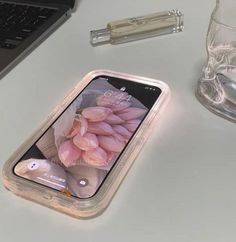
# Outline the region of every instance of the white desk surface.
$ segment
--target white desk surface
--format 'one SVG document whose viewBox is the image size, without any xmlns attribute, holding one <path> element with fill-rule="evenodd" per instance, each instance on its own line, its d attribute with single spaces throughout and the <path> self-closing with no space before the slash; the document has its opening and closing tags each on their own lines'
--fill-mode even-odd
<svg viewBox="0 0 236 242">
<path fill-rule="evenodd" d="M 51 110 L 86 73 L 94 69 L 103 68 L 145 76 L 166 81 L 172 89 L 172 100 L 162 119 L 157 123 L 156 128 L 105 213 L 92 220 L 78 220 L 20 198 L 5 190 L 0 177 L 0 242 L 24 242 L 107 241 L 119 242 L 123 241 L 198 242 L 236 242 L 236 126 L 206 110 L 195 98 L 194 93 L 197 80 L 206 57 L 205 46 L 206 33 L 210 14 L 215 4 L 215 0 L 158 0 L 113 1 L 105 0 L 96 1 L 88 0 L 81 0 L 76 11 L 70 19 L 4 78 L 0 82 L 0 168 L 13 151 L 32 133 Z M 183 33 L 144 40 L 116 46 L 108 45 L 94 48 L 89 45 L 89 30 L 102 27 L 109 21 L 178 7 L 185 15 L 185 29 Z"/>
</svg>

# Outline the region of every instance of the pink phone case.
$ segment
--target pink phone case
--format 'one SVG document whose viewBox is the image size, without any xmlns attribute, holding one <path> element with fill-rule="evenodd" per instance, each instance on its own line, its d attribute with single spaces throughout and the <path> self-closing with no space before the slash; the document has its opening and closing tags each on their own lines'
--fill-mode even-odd
<svg viewBox="0 0 236 242">
<path fill-rule="evenodd" d="M 67 214 L 77 218 L 87 218 L 95 216 L 101 213 L 108 205 L 131 166 L 141 149 L 147 139 L 155 120 L 160 117 L 161 113 L 168 102 L 170 95 L 169 87 L 164 83 L 160 81 L 152 79 L 121 73 L 105 70 L 97 70 L 87 74 L 62 102 L 60 103 L 36 132 L 23 144 L 19 148 L 9 159 L 5 164 L 3 170 L 3 179 L 6 187 L 17 195 Z M 127 80 L 131 82 L 137 82 L 158 87 L 162 91 L 159 97 L 145 118 L 132 139 L 128 144 L 125 150 L 115 164 L 104 181 L 96 194 L 90 198 L 85 199 L 81 199 L 71 196 L 68 194 L 54 190 L 28 180 L 22 178 L 14 174 L 13 170 L 16 164 L 23 155 L 29 149 L 57 118 L 62 112 L 90 82 L 90 81 L 99 76 L 108 76 L 115 77 Z"/>
</svg>

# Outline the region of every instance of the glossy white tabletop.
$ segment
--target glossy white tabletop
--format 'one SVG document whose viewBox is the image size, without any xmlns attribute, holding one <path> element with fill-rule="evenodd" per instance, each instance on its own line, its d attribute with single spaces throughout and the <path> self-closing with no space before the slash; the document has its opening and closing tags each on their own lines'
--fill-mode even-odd
<svg viewBox="0 0 236 242">
<path fill-rule="evenodd" d="M 139 0 L 131 1 L 123 0 L 115 1 L 103 0 L 97 1 L 81 0 L 76 11 L 70 19 L 6 76 L 0 82 L 0 168 L 13 151 L 36 129 L 53 108 L 86 73 L 94 69 L 109 69 L 149 77 L 166 81 L 172 89 L 172 98 L 171 102 L 133 166 L 108 208 L 101 216 L 91 220 L 78 220 L 20 198 L 5 189 L 0 178 L 0 242 L 38 242 L 49 241 L 53 242 L 76 241 L 115 241 L 207 242 L 236 242 L 236 126 L 206 110 L 196 99 L 194 95 L 196 83 L 206 58 L 205 41 L 210 14 L 215 4 L 215 0 Z M 94 48 L 89 45 L 89 30 L 104 27 L 108 21 L 176 8 L 185 13 L 185 29 L 183 33 L 154 38 L 116 46 L 108 45 Z"/>
</svg>

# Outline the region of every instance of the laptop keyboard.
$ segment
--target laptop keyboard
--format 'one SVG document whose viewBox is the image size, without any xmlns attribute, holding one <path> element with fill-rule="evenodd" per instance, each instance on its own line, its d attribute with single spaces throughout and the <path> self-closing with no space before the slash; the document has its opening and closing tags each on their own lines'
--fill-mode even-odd
<svg viewBox="0 0 236 242">
<path fill-rule="evenodd" d="M 22 5 L 10 3 L 6 3 L 0 2 L 0 48 L 13 49 L 17 47 L 21 43 L 32 33 L 36 30 L 47 20 L 56 12 L 56 9 L 52 9 L 41 7 L 30 6 L 26 5 Z"/>
</svg>

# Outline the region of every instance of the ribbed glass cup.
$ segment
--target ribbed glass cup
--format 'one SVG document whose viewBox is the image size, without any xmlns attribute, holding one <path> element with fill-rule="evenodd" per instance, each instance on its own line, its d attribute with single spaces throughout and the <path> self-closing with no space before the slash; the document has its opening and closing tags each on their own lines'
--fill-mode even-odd
<svg viewBox="0 0 236 242">
<path fill-rule="evenodd" d="M 216 5 L 211 17 L 207 38 L 207 49 L 208 57 L 207 62 L 203 69 L 202 75 L 198 82 L 196 96 L 203 105 L 213 112 L 236 123 L 236 0 L 217 0 Z"/>
</svg>

